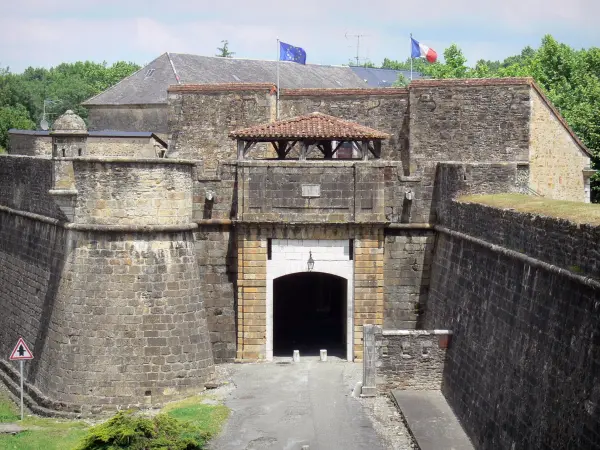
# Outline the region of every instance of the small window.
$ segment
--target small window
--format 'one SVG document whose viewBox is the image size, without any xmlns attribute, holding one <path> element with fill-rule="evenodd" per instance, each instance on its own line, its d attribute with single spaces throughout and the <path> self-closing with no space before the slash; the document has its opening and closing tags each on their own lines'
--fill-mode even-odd
<svg viewBox="0 0 600 450">
<path fill-rule="evenodd" d="M 268 260 L 271 260 L 272 258 L 272 240 L 273 239 L 269 238 L 267 240 L 267 256 Z"/>
<path fill-rule="evenodd" d="M 66 151 L 63 147 L 62 152 L 62 156 L 65 157 L 66 155 Z"/>
<path fill-rule="evenodd" d="M 155 69 L 153 68 L 149 69 L 148 70 L 146 73 L 145 77 L 147 78 L 152 76 L 155 71 Z"/>
<path fill-rule="evenodd" d="M 82 156 L 82 150 L 80 147 L 78 150 L 78 156 Z"/>
<path fill-rule="evenodd" d="M 350 239 L 349 242 L 349 260 L 353 260 L 354 248 L 354 239 Z"/>
</svg>

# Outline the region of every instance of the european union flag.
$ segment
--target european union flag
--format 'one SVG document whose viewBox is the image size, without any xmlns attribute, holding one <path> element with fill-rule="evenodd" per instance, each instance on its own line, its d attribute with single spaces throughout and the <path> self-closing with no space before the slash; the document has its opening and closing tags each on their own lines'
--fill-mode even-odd
<svg viewBox="0 0 600 450">
<path fill-rule="evenodd" d="M 279 60 L 284 61 L 291 61 L 302 64 L 306 64 L 306 54 L 305 50 L 299 47 L 295 47 L 286 43 L 280 42 L 280 55 Z"/>
</svg>

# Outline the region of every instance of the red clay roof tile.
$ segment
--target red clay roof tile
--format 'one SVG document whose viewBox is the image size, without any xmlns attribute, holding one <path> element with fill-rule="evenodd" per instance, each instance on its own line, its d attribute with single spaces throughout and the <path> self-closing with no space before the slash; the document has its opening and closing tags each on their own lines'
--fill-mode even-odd
<svg viewBox="0 0 600 450">
<path fill-rule="evenodd" d="M 388 139 L 389 135 L 371 128 L 321 113 L 315 112 L 310 114 L 233 131 L 228 136 L 235 139 L 266 139 L 270 140 L 277 139 L 321 139 L 354 140 Z"/>
</svg>

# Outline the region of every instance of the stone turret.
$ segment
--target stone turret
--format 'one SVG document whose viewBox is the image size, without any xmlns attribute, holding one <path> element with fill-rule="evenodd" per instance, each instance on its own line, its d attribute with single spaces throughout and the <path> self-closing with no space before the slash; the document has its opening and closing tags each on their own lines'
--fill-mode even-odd
<svg viewBox="0 0 600 450">
<path fill-rule="evenodd" d="M 52 138 L 53 180 L 53 186 L 50 192 L 54 199 L 69 221 L 73 220 L 77 193 L 75 186 L 73 163 L 70 158 L 77 157 L 87 156 L 87 145 L 88 131 L 85 123 L 81 117 L 76 114 L 71 110 L 67 110 L 64 114 L 59 117 L 54 123 L 50 134 Z"/>
<path fill-rule="evenodd" d="M 71 110 L 67 110 L 64 114 L 59 117 L 54 123 L 50 134 L 52 138 L 53 158 L 69 157 L 86 156 L 87 150 L 87 143 L 88 131 L 85 123 L 81 117 L 76 114 Z"/>
</svg>

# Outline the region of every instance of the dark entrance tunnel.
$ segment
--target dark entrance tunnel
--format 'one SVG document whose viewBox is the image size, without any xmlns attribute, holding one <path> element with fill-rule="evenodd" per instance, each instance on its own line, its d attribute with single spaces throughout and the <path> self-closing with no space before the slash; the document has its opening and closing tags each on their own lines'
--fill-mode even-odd
<svg viewBox="0 0 600 450">
<path fill-rule="evenodd" d="M 346 279 L 333 275 L 315 272 L 308 272 L 288 275 L 275 279 L 273 289 L 274 296 L 273 313 L 273 344 L 274 356 L 292 356 L 293 350 L 299 350 L 301 356 L 319 355 L 320 349 L 327 349 L 329 356 L 346 357 L 347 283 Z"/>
</svg>

